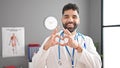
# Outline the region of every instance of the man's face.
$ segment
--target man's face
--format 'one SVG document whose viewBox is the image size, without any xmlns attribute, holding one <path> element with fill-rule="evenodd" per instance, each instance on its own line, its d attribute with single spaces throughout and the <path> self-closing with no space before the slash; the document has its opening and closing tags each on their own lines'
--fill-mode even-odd
<svg viewBox="0 0 120 68">
<path fill-rule="evenodd" d="M 75 30 L 80 22 L 79 15 L 76 10 L 73 10 L 72 9 L 64 11 L 64 13 L 62 17 L 62 23 L 64 28 L 69 30 L 71 32 L 75 31 Z"/>
</svg>

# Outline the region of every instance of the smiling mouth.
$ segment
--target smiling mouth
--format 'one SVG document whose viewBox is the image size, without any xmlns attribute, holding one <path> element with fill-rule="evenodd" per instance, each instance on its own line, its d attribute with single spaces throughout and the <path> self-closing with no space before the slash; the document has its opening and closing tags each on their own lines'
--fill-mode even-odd
<svg viewBox="0 0 120 68">
<path fill-rule="evenodd" d="M 74 27 L 74 24 L 67 24 L 67 27 Z"/>
</svg>

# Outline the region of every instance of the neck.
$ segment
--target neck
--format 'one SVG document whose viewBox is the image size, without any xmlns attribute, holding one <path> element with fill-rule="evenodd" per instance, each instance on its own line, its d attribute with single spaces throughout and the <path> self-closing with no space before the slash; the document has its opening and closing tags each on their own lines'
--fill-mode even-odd
<svg viewBox="0 0 120 68">
<path fill-rule="evenodd" d="M 73 31 L 72 34 L 71 32 L 72 36 L 75 36 L 77 32 L 75 31 L 77 30 Z"/>
</svg>

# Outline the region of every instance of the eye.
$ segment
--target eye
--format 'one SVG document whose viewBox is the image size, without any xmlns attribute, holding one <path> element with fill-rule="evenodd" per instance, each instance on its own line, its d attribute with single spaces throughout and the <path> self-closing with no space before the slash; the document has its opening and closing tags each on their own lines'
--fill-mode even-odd
<svg viewBox="0 0 120 68">
<path fill-rule="evenodd" d="M 74 14 L 73 19 L 77 19 L 77 16 L 75 15 Z"/>
<path fill-rule="evenodd" d="M 65 15 L 64 18 L 67 19 L 70 17 L 67 15 Z"/>
</svg>

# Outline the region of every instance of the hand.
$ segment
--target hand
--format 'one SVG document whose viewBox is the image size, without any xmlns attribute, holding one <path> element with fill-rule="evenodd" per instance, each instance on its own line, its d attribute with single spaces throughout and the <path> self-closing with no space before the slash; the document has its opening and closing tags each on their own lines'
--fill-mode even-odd
<svg viewBox="0 0 120 68">
<path fill-rule="evenodd" d="M 65 43 L 63 44 L 59 44 L 62 46 L 66 46 L 66 45 L 70 47 L 75 48 L 78 52 L 82 52 L 82 46 L 81 48 L 80 44 L 77 44 L 79 43 L 75 40 L 74 39 L 74 38 L 70 32 L 66 29 L 64 29 L 64 34 L 65 34 L 63 38 L 64 39 L 68 38 L 67 39 L 69 40 Z"/>
<path fill-rule="evenodd" d="M 58 31 L 58 28 L 56 28 L 50 36 L 50 37 L 45 44 L 43 48 L 44 50 L 48 50 L 49 48 L 58 44 L 60 43 L 55 40 L 58 36 L 59 39 L 60 37 L 61 36 L 57 35 Z"/>
<path fill-rule="evenodd" d="M 64 29 L 64 35 L 63 40 L 67 39 L 67 42 L 63 44 L 59 44 L 62 46 L 66 46 L 66 45 L 73 48 L 77 48 L 78 46 L 78 42 L 74 40 L 74 38 L 70 32 L 66 29 Z"/>
</svg>

